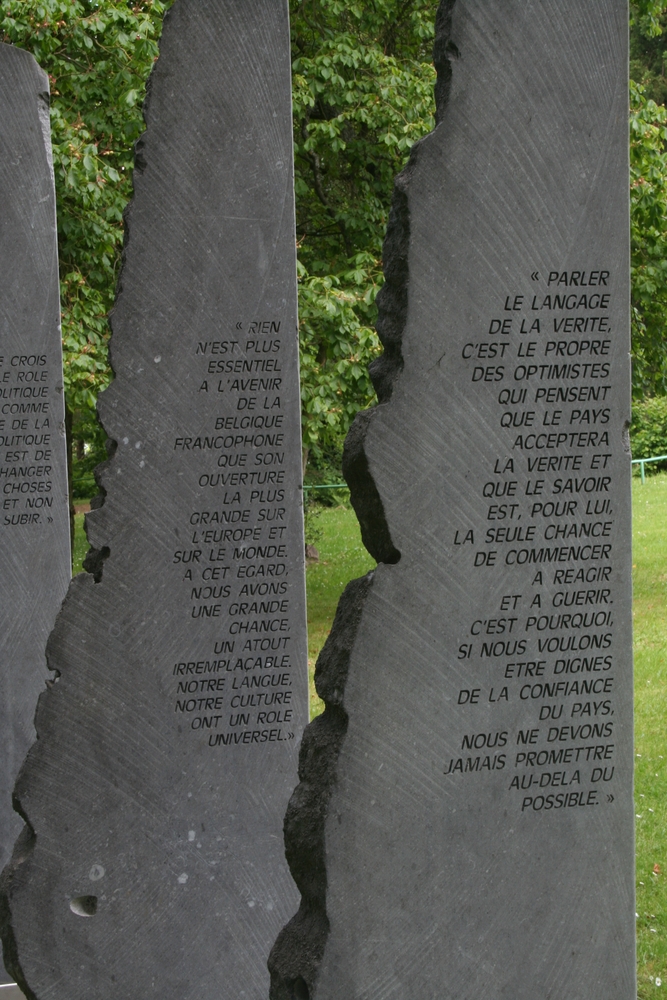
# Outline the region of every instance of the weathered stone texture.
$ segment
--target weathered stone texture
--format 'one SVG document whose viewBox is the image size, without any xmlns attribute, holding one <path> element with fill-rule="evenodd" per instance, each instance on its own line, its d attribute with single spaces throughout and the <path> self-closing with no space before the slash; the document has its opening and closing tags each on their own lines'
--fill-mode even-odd
<svg viewBox="0 0 667 1000">
<path fill-rule="evenodd" d="M 287 851 L 304 897 L 301 915 L 281 933 L 271 958 L 274 1000 L 310 996 L 312 1000 L 373 1000 L 567 997 L 571 1000 L 634 1000 L 635 990 L 630 575 L 628 142 L 627 137 L 627 4 L 622 0 L 445 0 L 437 17 L 438 125 L 415 149 L 397 184 L 385 253 L 387 282 L 378 301 L 385 356 L 373 369 L 381 405 L 359 417 L 347 443 L 345 466 L 366 545 L 381 562 L 368 585 L 351 591 L 319 661 L 317 682 L 328 708 L 304 735 L 301 780 L 288 812 Z M 319 796 L 312 794 L 312 747 L 329 763 Z M 308 830 L 321 838 L 310 844 L 311 870 L 290 857 Z M 301 918 L 312 899 L 312 879 L 322 900 L 310 927 Z M 341 643 L 346 646 L 344 677 L 339 668 Z"/>
<path fill-rule="evenodd" d="M 100 399 L 100 417 L 113 443 L 111 459 L 98 473 L 104 502 L 87 517 L 90 573 L 75 578 L 47 652 L 59 680 L 39 701 L 37 736 L 15 791 L 29 830 L 4 878 L 4 934 L 18 979 L 32 997 L 71 1000 L 138 997 L 165 1000 L 259 1000 L 269 992 L 266 962 L 272 941 L 298 902 L 282 850 L 282 817 L 296 779 L 297 745 L 307 718 L 307 689 L 289 43 L 287 0 L 178 0 L 165 18 L 160 57 L 150 78 L 146 132 L 138 144 L 134 199 L 127 217 L 125 256 L 112 323 L 111 358 L 116 379 Z"/>
</svg>

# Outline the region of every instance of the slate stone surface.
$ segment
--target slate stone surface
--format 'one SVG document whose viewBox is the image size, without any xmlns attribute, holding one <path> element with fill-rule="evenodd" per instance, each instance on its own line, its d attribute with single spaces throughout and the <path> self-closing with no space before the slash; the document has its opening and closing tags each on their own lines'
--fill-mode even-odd
<svg viewBox="0 0 667 1000">
<path fill-rule="evenodd" d="M 384 357 L 372 367 L 381 405 L 359 417 L 347 441 L 344 468 L 367 547 L 381 563 L 373 574 L 348 586 L 317 668 L 317 685 L 327 709 L 304 734 L 298 787 L 286 816 L 287 853 L 303 898 L 299 913 L 281 934 L 271 955 L 272 997 L 319 1000 L 433 998 L 632 1000 L 635 996 L 630 575 L 628 143 L 627 110 L 627 6 L 624 0 L 449 0 L 439 6 L 436 47 L 438 126 L 414 151 L 397 181 L 384 255 L 386 281 L 379 304 Z"/>
<path fill-rule="evenodd" d="M 19 769 L 35 736 L 33 721 L 37 700 L 48 676 L 44 649 L 70 578 L 70 548 L 55 201 L 50 139 L 48 78 L 28 52 L 0 43 L 0 259 L 3 279 L 0 300 L 0 853 L 0 867 L 7 863 L 23 823 L 12 807 L 12 792 Z M 0 984 L 12 980 L 0 967 Z"/>
<path fill-rule="evenodd" d="M 307 715 L 307 693 L 288 8 L 286 0 L 178 0 L 165 19 L 160 57 L 150 79 L 146 133 L 139 143 L 123 270 L 112 325 L 111 357 L 116 379 L 100 400 L 101 421 L 117 448 L 100 475 L 105 503 L 87 516 L 90 573 L 75 578 L 49 646 L 50 665 L 60 673 L 58 683 L 41 699 L 36 721 L 39 738 L 22 771 L 15 793 L 30 826 L 5 877 L 4 934 L 18 981 L 34 997 L 67 1000 L 140 997 L 164 1000 L 258 1000 L 268 994 L 267 956 L 279 930 L 299 901 L 284 858 L 281 821 L 296 778 L 297 746 Z"/>
</svg>

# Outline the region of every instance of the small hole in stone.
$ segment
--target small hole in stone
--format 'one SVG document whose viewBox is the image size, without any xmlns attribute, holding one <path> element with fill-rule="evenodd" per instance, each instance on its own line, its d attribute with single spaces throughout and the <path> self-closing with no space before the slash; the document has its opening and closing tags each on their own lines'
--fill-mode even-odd
<svg viewBox="0 0 667 1000">
<path fill-rule="evenodd" d="M 309 1000 L 309 990 L 305 980 L 301 977 L 297 977 L 294 983 L 293 994 L 295 1000 Z"/>
<path fill-rule="evenodd" d="M 98 900 L 97 896 L 91 895 L 82 895 L 84 896 L 75 897 L 70 900 L 70 908 L 73 913 L 79 916 L 86 917 L 91 917 L 95 915 L 97 911 L 97 904 Z"/>
</svg>

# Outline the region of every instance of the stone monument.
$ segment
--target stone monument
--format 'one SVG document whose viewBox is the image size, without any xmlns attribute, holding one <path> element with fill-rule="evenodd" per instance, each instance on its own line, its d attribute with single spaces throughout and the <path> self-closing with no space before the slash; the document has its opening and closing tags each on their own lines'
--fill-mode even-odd
<svg viewBox="0 0 667 1000">
<path fill-rule="evenodd" d="M 344 467 L 366 546 L 380 564 L 373 574 L 348 586 L 317 667 L 316 684 L 327 708 L 303 735 L 299 784 L 286 815 L 286 853 L 303 897 L 299 911 L 279 937 L 271 955 L 272 1000 L 403 1000 L 407 997 L 515 1000 L 635 1000 L 629 416 L 628 10 L 626 0 L 442 0 L 436 24 L 437 124 L 397 180 L 384 253 L 386 283 L 379 299 L 379 331 L 386 353 L 371 369 L 381 405 L 359 416 L 347 440 Z"/>
<path fill-rule="evenodd" d="M 48 677 L 44 648 L 69 582 L 71 570 L 55 198 L 50 138 L 48 78 L 28 52 L 0 43 L 0 259 L 2 263 L 2 294 L 0 301 L 0 655 L 2 695 L 0 702 L 0 861 L 4 868 L 24 823 L 12 807 L 12 791 L 23 760 L 35 737 L 33 722 L 37 701 Z M 12 979 L 0 969 L 0 984 Z"/>
<path fill-rule="evenodd" d="M 110 459 L 98 474 L 103 500 L 87 518 L 89 571 L 74 579 L 47 651 L 56 682 L 41 699 L 36 720 L 37 736 L 14 793 L 26 826 L 4 878 L 3 936 L 12 971 L 30 997 L 70 1000 L 140 997 L 144 1000 L 259 1000 L 269 993 L 267 958 L 272 942 L 299 902 L 283 853 L 282 819 L 296 779 L 297 748 L 307 717 L 307 684 L 288 0 L 177 0 L 165 19 L 161 53 L 148 85 L 147 128 L 136 152 L 135 195 L 127 220 L 125 256 L 112 323 L 111 358 L 116 379 L 100 399 L 100 416 L 112 443 Z"/>
</svg>

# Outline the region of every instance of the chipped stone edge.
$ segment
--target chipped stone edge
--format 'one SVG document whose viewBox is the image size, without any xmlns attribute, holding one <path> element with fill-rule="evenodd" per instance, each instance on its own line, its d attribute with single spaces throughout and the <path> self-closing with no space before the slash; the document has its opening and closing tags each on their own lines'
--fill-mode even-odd
<svg viewBox="0 0 667 1000">
<path fill-rule="evenodd" d="M 330 926 L 326 907 L 327 885 L 325 829 L 331 795 L 337 779 L 337 762 L 349 724 L 344 695 L 350 659 L 366 601 L 373 586 L 374 571 L 348 584 L 340 600 L 331 632 L 316 663 L 315 686 L 326 708 L 304 731 L 299 760 L 299 783 L 290 800 L 284 822 L 286 858 L 302 898 L 298 912 L 280 933 L 267 961 L 271 977 L 270 1000 L 310 1000 L 314 997 Z M 422 142 L 413 147 L 407 166 L 396 178 L 383 253 L 385 283 L 378 297 L 377 331 L 385 352 L 368 368 L 379 400 L 377 407 L 358 413 L 345 441 L 342 470 L 351 492 L 351 501 L 360 524 L 363 543 L 378 563 L 398 564 L 400 553 L 393 542 L 382 501 L 366 454 L 366 440 L 373 421 L 389 402 L 403 368 L 402 341 L 408 313 L 410 221 L 409 186 L 419 158 Z M 441 0 L 436 17 L 434 46 L 436 127 L 441 123 L 450 92 L 452 75 L 451 60 L 460 54 L 451 39 L 452 15 L 456 0 Z"/>
<path fill-rule="evenodd" d="M 318 692 L 325 702 L 325 711 L 305 729 L 299 755 L 299 784 L 290 798 L 284 823 L 286 857 L 293 877 L 301 893 L 301 903 L 297 913 L 281 932 L 269 956 L 268 964 L 271 977 L 270 1000 L 308 1000 L 313 994 L 329 930 L 326 908 L 325 824 L 331 795 L 336 779 L 336 764 L 347 729 L 348 717 L 342 703 L 350 658 L 366 599 L 372 586 L 373 572 L 348 584 L 340 600 L 331 632 L 318 659 L 315 677 Z"/>
<path fill-rule="evenodd" d="M 106 441 L 107 459 L 95 467 L 93 475 L 99 492 L 91 501 L 90 510 L 84 517 L 84 529 L 90 546 L 82 562 L 82 569 L 92 576 L 96 584 L 102 581 L 105 560 L 110 556 L 110 548 L 103 540 L 104 531 L 103 522 L 95 513 L 104 507 L 107 494 L 105 482 L 111 475 L 118 442 L 110 435 Z M 104 413 L 109 398 L 104 396 L 111 388 L 117 376 L 113 357 L 114 349 L 115 321 L 114 314 L 123 292 L 123 282 L 127 259 L 127 251 L 131 241 L 134 192 L 123 211 L 123 224 L 124 234 L 120 265 L 114 298 L 114 303 L 107 320 L 111 333 L 108 352 L 108 360 L 112 375 L 112 382 L 100 395 L 97 401 L 97 418 L 106 432 Z M 147 164 L 144 152 L 147 132 L 150 126 L 150 105 L 154 76 L 160 59 L 155 62 L 147 80 L 142 112 L 145 128 L 134 144 L 134 174 L 144 174 Z M 158 47 L 161 51 L 162 36 L 171 18 L 174 6 L 164 14 Z"/>
<path fill-rule="evenodd" d="M 18 959 L 18 951 L 11 921 L 11 888 L 12 876 L 20 865 L 32 852 L 36 838 L 33 828 L 21 807 L 16 792 L 12 798 L 13 809 L 20 815 L 25 824 L 17 839 L 11 856 L 0 876 L 0 936 L 2 940 L 3 963 L 8 973 L 12 975 L 27 1000 L 38 1000 L 30 989 L 23 976 Z M 48 168 L 53 185 L 54 179 L 49 110 L 50 104 L 50 89 L 48 75 L 30 53 L 20 48 L 6 44 L 5 48 L 12 50 L 13 57 L 28 64 L 36 79 L 37 91 L 37 116 L 43 139 Z M 53 226 L 56 230 L 56 211 L 54 190 L 53 211 Z M 48 680 L 47 685 L 54 683 Z"/>
<path fill-rule="evenodd" d="M 63 610 L 82 587 L 88 584 L 92 575 L 95 584 L 102 582 L 104 561 L 110 554 L 109 546 L 98 542 L 96 535 L 102 535 L 104 528 L 95 522 L 95 511 L 103 508 L 107 493 L 104 483 L 117 449 L 117 441 L 110 437 L 106 440 L 107 460 L 95 467 L 94 476 L 100 493 L 91 500 L 91 514 L 86 514 L 84 521 L 86 535 L 90 545 L 83 562 L 85 573 L 71 580 L 67 594 L 47 642 L 46 651 L 47 668 L 53 677 L 46 681 L 46 688 L 39 697 L 35 713 L 36 742 L 28 752 L 17 777 L 12 798 L 13 809 L 26 824 L 18 837 L 9 861 L 0 874 L 0 935 L 5 968 L 14 978 L 27 1000 L 39 1000 L 24 976 L 13 926 L 12 899 L 15 888 L 21 889 L 22 864 L 33 854 L 37 837 L 34 827 L 22 803 L 22 788 L 28 782 L 33 751 L 40 737 L 40 714 L 49 690 L 60 677 L 58 648 L 61 635 Z M 123 290 L 123 276 L 130 237 L 132 211 L 134 200 L 132 195 L 123 213 L 124 235 L 122 254 L 113 307 L 108 318 L 111 334 L 109 345 L 109 363 L 112 373 L 112 386 L 116 373 L 113 361 L 113 338 L 114 332 L 113 313 Z M 142 174 L 147 164 L 143 153 L 146 129 L 134 144 L 134 169 Z M 147 81 L 142 113 L 147 129 L 150 123 L 150 93 L 157 60 Z M 36 67 L 47 88 L 40 96 L 43 102 L 48 102 L 48 77 L 35 61 Z M 104 402 L 98 399 L 97 407 L 98 419 L 106 431 L 103 415 Z M 173 7 L 164 14 L 161 37 L 171 15 Z M 46 139 L 45 123 L 40 109 L 40 123 Z M 52 158 L 48 163 L 52 172 Z M 50 131 L 48 147 L 50 153 Z"/>
</svg>

